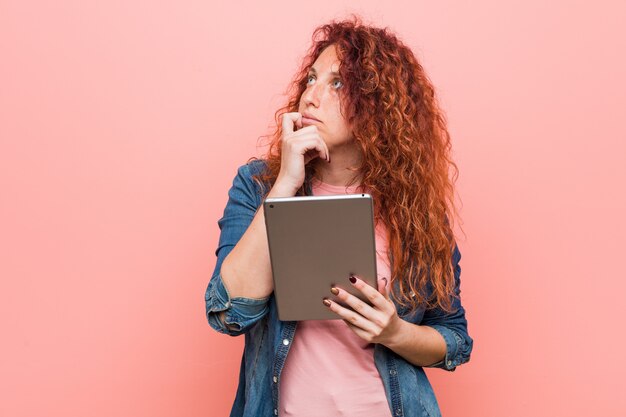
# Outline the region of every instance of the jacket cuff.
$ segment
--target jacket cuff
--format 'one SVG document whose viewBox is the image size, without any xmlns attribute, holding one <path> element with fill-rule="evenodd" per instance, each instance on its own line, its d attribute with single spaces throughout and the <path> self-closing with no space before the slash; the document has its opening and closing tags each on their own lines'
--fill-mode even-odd
<svg viewBox="0 0 626 417">
<path fill-rule="evenodd" d="M 212 328 L 219 332 L 235 336 L 241 334 L 248 327 L 255 323 L 259 318 L 265 314 L 268 309 L 267 303 L 270 297 L 259 299 L 240 297 L 231 298 L 223 282 L 221 275 L 219 273 L 211 279 L 205 298 L 207 319 Z M 220 312 L 225 312 L 223 323 L 220 319 Z"/>
<path fill-rule="evenodd" d="M 463 343 L 463 339 L 454 331 L 444 326 L 438 325 L 429 325 L 429 327 L 433 328 L 441 334 L 446 344 L 446 354 L 443 360 L 426 367 L 438 368 L 453 372 L 459 364 L 462 364 L 458 354 L 459 350 L 459 346 Z"/>
</svg>

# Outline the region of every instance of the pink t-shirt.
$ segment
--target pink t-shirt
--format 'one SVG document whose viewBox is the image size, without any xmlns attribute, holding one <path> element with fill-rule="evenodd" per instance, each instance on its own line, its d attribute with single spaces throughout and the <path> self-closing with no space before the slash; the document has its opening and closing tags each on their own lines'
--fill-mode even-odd
<svg viewBox="0 0 626 417">
<path fill-rule="evenodd" d="M 281 376 L 279 405 L 281 417 L 295 416 L 299 417 L 340 416 L 391 416 L 382 380 L 374 362 L 374 344 L 366 342 L 354 333 L 343 320 L 307 320 L 298 322 L 295 335 Z M 375 235 L 377 254 L 377 271 L 379 280 L 384 277 L 390 278 L 390 267 L 387 255 L 387 242 L 384 227 L 381 223 L 376 228 Z M 346 187 L 329 185 L 313 178 L 312 187 L 313 195 L 351 194 L 361 192 L 358 186 Z M 346 286 L 351 285 L 346 277 Z"/>
</svg>

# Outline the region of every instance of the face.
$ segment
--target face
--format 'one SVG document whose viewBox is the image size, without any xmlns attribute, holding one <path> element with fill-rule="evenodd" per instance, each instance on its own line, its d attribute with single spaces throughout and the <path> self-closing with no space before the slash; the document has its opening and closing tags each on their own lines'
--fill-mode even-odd
<svg viewBox="0 0 626 417">
<path fill-rule="evenodd" d="M 329 148 L 349 144 L 352 140 L 352 132 L 340 111 L 340 101 L 343 85 L 338 73 L 340 63 L 337 57 L 335 46 L 330 44 L 320 55 L 314 63 L 308 74 L 307 87 L 300 98 L 299 111 L 302 115 L 303 126 L 316 125 L 321 136 Z M 306 119 L 307 115 L 318 120 Z"/>
</svg>

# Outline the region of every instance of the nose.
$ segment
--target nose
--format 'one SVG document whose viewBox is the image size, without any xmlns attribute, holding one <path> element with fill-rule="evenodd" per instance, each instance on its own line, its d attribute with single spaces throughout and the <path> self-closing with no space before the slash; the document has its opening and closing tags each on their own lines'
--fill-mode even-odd
<svg viewBox="0 0 626 417">
<path fill-rule="evenodd" d="M 321 86 L 316 83 L 305 90 L 302 95 L 302 99 L 307 106 L 312 105 L 319 108 L 320 98 L 320 90 Z"/>
</svg>

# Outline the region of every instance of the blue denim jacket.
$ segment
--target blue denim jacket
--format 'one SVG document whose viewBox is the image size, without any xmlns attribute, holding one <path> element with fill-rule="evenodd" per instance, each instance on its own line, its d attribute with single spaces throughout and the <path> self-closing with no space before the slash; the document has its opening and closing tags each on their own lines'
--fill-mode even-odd
<svg viewBox="0 0 626 417">
<path fill-rule="evenodd" d="M 262 202 L 262 189 L 252 178 L 252 174 L 259 172 L 266 167 L 263 160 L 253 160 L 239 168 L 228 194 L 229 198 L 222 217 L 218 222 L 221 233 L 216 251 L 217 261 L 214 271 L 205 293 L 206 312 L 209 325 L 219 332 L 234 336 L 245 334 L 245 344 L 240 371 L 238 388 L 230 416 L 267 417 L 278 415 L 279 406 L 279 384 L 282 370 L 297 328 L 297 321 L 279 321 L 277 314 L 277 307 L 273 294 L 263 299 L 255 299 L 240 297 L 231 298 L 223 283 L 220 272 L 222 262 L 246 231 Z M 374 351 L 375 364 L 381 376 L 392 416 L 440 416 L 440 410 L 432 388 L 422 367 L 413 365 L 383 345 L 376 343 Z M 452 371 L 459 365 L 469 361 L 474 340 L 468 335 L 465 312 L 458 298 L 452 306 L 457 309 L 449 315 L 438 309 L 425 310 L 420 309 L 411 313 L 397 306 L 399 316 L 411 323 L 430 326 L 440 332 L 446 342 L 447 352 L 443 360 L 430 366 Z M 460 294 L 460 252 L 455 245 L 453 258 L 457 294 Z M 224 324 L 218 317 L 219 313 L 225 311 Z M 307 196 L 311 194 L 310 183 L 306 181 Z"/>
</svg>

